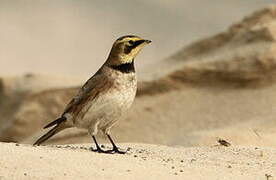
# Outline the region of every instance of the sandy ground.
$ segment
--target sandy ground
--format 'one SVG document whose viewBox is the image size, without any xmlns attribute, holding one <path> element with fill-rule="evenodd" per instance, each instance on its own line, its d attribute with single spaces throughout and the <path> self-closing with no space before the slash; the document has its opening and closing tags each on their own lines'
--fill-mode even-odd
<svg viewBox="0 0 276 180">
<path fill-rule="evenodd" d="M 276 175 L 276 151 L 269 148 L 245 147 L 229 147 L 219 146 L 191 148 L 176 148 L 156 145 L 136 144 L 120 144 L 121 147 L 131 147 L 126 155 L 110 154 L 100 154 L 89 151 L 89 144 L 45 147 L 34 147 L 27 145 L 8 143 L 0 143 L 0 161 L 1 165 L 0 172 L 0 179 L 143 179 L 147 178 L 152 179 L 177 179 L 204 180 L 208 179 L 231 180 L 272 180 Z"/>
</svg>

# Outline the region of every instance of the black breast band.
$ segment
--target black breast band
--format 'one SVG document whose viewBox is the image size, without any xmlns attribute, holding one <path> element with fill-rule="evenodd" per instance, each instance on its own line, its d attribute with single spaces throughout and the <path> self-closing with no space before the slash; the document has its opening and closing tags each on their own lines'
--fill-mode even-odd
<svg viewBox="0 0 276 180">
<path fill-rule="evenodd" d="M 123 73 L 128 73 L 135 72 L 134 63 L 134 61 L 130 62 L 132 63 L 127 63 L 119 65 L 111 65 L 110 67 L 115 70 L 119 71 Z"/>
</svg>

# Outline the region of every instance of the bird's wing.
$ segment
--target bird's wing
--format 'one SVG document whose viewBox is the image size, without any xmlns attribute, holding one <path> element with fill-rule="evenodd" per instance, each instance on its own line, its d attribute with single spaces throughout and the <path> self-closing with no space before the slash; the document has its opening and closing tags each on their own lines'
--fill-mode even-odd
<svg viewBox="0 0 276 180">
<path fill-rule="evenodd" d="M 66 107 L 64 112 L 63 114 L 69 113 L 78 114 L 81 110 L 89 101 L 94 101 L 92 100 L 99 96 L 98 95 L 108 89 L 111 85 L 111 83 L 107 76 L 104 76 L 104 75 L 100 73 L 97 73 L 89 79 L 81 88 L 78 93 L 69 103 Z"/>
<path fill-rule="evenodd" d="M 61 124 L 61 123 L 66 121 L 67 118 L 66 118 L 65 114 L 70 113 L 74 116 L 77 116 L 82 109 L 89 101 L 93 101 L 100 93 L 102 93 L 109 88 L 112 84 L 108 77 L 101 73 L 101 68 L 97 73 L 92 76 L 81 88 L 76 96 L 72 98 L 72 99 L 66 107 L 64 112 L 61 117 L 51 122 L 44 127 L 45 128 L 51 127 L 57 124 Z"/>
</svg>

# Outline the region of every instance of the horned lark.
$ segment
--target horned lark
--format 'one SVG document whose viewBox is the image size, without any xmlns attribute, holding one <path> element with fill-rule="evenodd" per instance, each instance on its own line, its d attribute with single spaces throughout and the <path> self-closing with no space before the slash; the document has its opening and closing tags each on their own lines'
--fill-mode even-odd
<svg viewBox="0 0 276 180">
<path fill-rule="evenodd" d="M 143 47 L 151 42 L 150 40 L 146 40 L 134 35 L 122 36 L 114 42 L 110 54 L 106 61 L 102 66 L 82 87 L 77 94 L 69 103 L 66 107 L 63 113 L 59 118 L 45 126 L 44 128 L 54 127 L 44 135 L 37 140 L 33 145 L 39 145 L 51 137 L 64 129 L 74 127 L 86 129 L 92 137 L 96 145 L 96 149 L 91 150 L 103 153 L 126 153 L 119 150 L 113 141 L 110 135 L 110 130 L 120 117 L 123 114 L 129 109 L 135 97 L 137 87 L 137 83 L 134 65 L 134 59 L 139 52 Z M 103 131 L 107 136 L 113 146 L 113 150 L 104 150 L 99 146 L 95 137 L 98 131 L 98 129 Z M 84 118 L 85 114 L 89 111 L 91 115 L 90 119 Z"/>
</svg>

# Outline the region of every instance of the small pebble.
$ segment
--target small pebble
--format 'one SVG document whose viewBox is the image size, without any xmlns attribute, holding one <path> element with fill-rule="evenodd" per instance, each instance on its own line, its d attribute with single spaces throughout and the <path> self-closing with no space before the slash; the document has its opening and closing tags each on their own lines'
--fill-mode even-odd
<svg viewBox="0 0 276 180">
<path fill-rule="evenodd" d="M 147 158 L 145 157 L 140 157 L 144 160 L 147 160 Z"/>
</svg>

